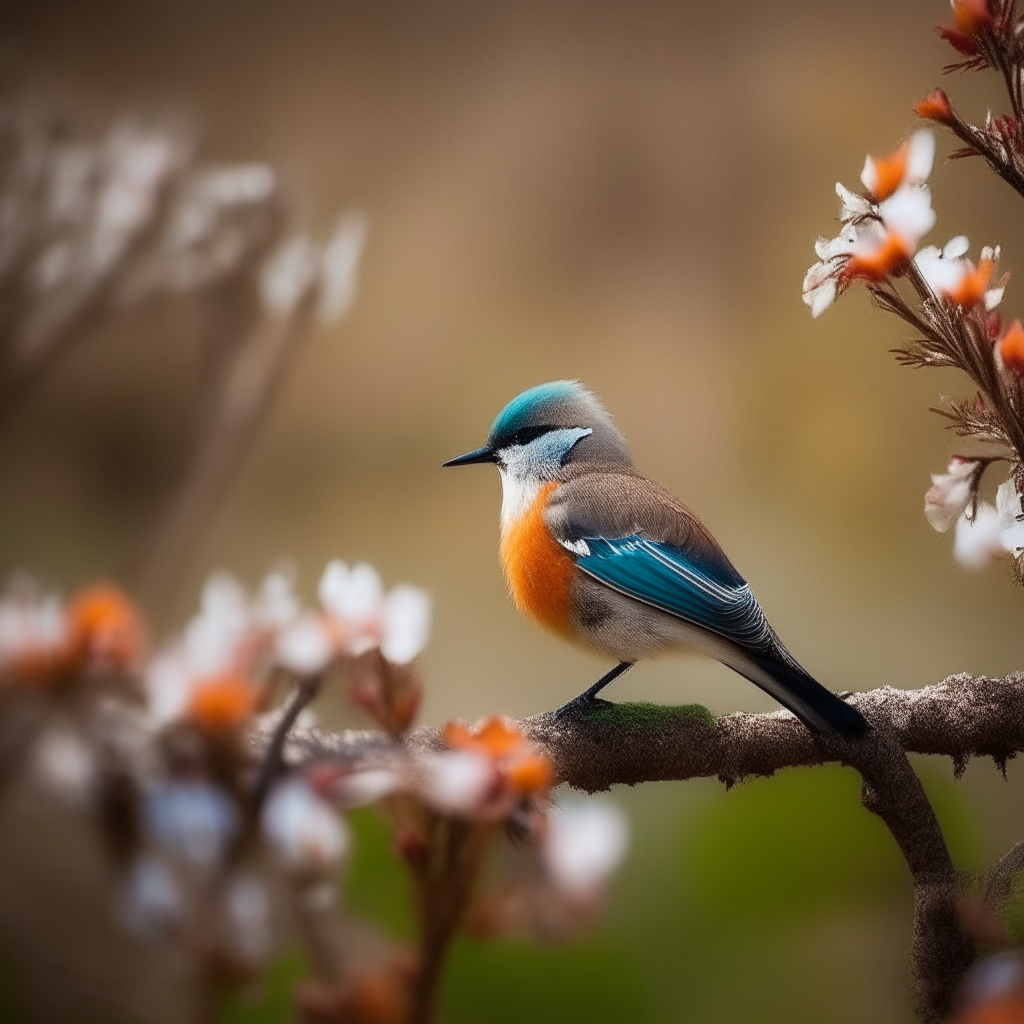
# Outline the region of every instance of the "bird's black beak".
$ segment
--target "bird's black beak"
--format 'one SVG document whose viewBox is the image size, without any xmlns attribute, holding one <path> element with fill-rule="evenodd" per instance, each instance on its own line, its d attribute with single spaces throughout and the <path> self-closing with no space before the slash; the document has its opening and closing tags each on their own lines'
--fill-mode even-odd
<svg viewBox="0 0 1024 1024">
<path fill-rule="evenodd" d="M 497 454 L 490 446 L 485 446 L 452 459 L 444 463 L 442 468 L 453 467 L 482 463 L 493 463 L 497 461 Z"/>
</svg>

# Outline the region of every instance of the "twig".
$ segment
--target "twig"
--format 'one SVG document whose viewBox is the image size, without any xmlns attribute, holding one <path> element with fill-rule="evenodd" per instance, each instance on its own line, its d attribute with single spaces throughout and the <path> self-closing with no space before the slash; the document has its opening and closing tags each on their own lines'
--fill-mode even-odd
<svg viewBox="0 0 1024 1024">
<path fill-rule="evenodd" d="M 289 732 L 302 711 L 318 693 L 321 681 L 321 676 L 299 680 L 296 686 L 291 701 L 282 714 L 267 743 L 253 790 L 253 804 L 257 809 L 263 804 L 270 787 L 282 768 L 284 746 Z"/>
</svg>

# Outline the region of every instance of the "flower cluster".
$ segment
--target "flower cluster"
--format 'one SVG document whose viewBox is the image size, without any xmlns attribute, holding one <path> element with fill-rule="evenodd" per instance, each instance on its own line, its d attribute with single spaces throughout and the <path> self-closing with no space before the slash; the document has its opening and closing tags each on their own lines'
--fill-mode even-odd
<svg viewBox="0 0 1024 1024">
<path fill-rule="evenodd" d="M 957 561 L 966 568 L 978 569 L 986 567 L 992 560 L 1010 555 L 1017 559 L 1024 551 L 1024 513 L 1017 487 L 1012 480 L 1005 480 L 997 489 L 995 505 L 980 500 L 977 492 L 981 476 L 989 460 L 952 456 L 946 473 L 932 475 L 932 486 L 925 496 L 925 515 L 931 525 L 938 531 L 943 533 L 956 523 L 954 553 Z"/>
<path fill-rule="evenodd" d="M 381 676 L 402 671 L 423 650 L 429 635 L 430 604 L 426 593 L 403 583 L 385 595 L 377 572 L 365 562 L 350 569 L 340 560 L 329 563 L 320 581 L 320 609 L 304 611 L 294 591 L 290 574 L 282 569 L 268 574 L 252 598 L 230 575 L 219 573 L 210 577 L 203 589 L 200 609 L 180 637 L 149 664 L 145 677 L 150 709 L 158 725 L 185 718 L 214 729 L 237 724 L 266 702 L 262 692 L 277 670 L 302 679 L 317 679 L 334 666 L 354 672 L 365 664 L 367 654 L 379 652 L 372 681 L 360 670 L 363 688 L 378 692 L 382 685 Z M 409 698 L 399 726 L 409 725 L 419 697 Z"/>
<path fill-rule="evenodd" d="M 431 745 L 407 737 L 423 692 L 414 662 L 429 637 L 430 607 L 426 593 L 405 583 L 386 591 L 372 566 L 333 561 L 320 577 L 318 607 L 305 610 L 288 571 L 276 569 L 251 594 L 225 572 L 212 575 L 202 590 L 199 609 L 177 638 L 152 656 L 142 615 L 112 584 L 88 588 L 66 602 L 15 579 L 0 604 L 0 738 L 17 735 L 18 751 L 0 750 L 4 771 L 20 760 L 37 792 L 95 821 L 117 877 L 116 907 L 125 926 L 147 942 L 175 945 L 189 957 L 206 1000 L 260 978 L 291 931 L 302 937 L 315 974 L 295 992 L 302 1020 L 400 1022 L 421 1018 L 434 1000 L 448 944 L 464 924 L 482 935 L 514 930 L 557 938 L 590 922 L 628 842 L 625 821 L 611 804 L 554 806 L 554 767 L 512 720 L 491 716 L 474 725 L 450 721 Z M 419 945 L 411 951 L 346 920 L 337 898 L 337 879 L 355 842 L 346 812 L 372 804 L 391 824 L 395 849 L 411 875 L 420 929 Z M 291 729 L 309 700 L 334 680 L 382 727 L 365 744 L 295 765 L 286 749 Z M 518 863 L 495 882 L 487 863 L 505 835 L 515 838 Z M 282 706 L 269 711 L 284 683 L 291 693 Z"/>
<path fill-rule="evenodd" d="M 920 240 L 934 226 L 935 216 L 926 182 L 931 170 L 934 156 L 934 138 L 931 132 L 920 131 L 887 158 L 867 158 L 860 178 L 866 193 L 856 193 L 837 182 L 836 190 L 841 202 L 841 232 L 833 239 L 819 238 L 814 246 L 820 261 L 810 268 L 805 277 L 803 295 L 815 318 L 819 316 L 848 284 L 859 279 L 878 283 L 903 268 L 914 253 Z"/>
<path fill-rule="evenodd" d="M 1006 275 L 998 276 L 999 247 L 984 246 L 975 260 L 968 257 L 969 239 L 959 234 L 943 246 L 918 246 L 935 221 L 926 182 L 935 155 L 932 132 L 922 129 L 887 158 L 867 159 L 861 177 L 864 193 L 856 193 L 837 183 L 843 229 L 835 239 L 819 239 L 814 248 L 820 260 L 805 275 L 803 298 L 817 317 L 853 281 L 862 281 L 880 307 L 896 314 L 920 335 L 897 352 L 902 362 L 914 366 L 951 366 L 965 372 L 979 390 L 972 400 L 951 404 L 943 412 L 957 432 L 987 448 L 985 456 L 953 456 L 946 474 L 936 475 L 925 499 L 925 514 L 933 527 L 943 533 L 956 524 L 955 558 L 964 566 L 978 568 L 1007 553 L 1017 559 L 1024 551 L 1020 487 L 1024 437 L 1024 328 L 1017 319 L 1004 326 L 997 310 L 1004 296 Z M 1010 478 L 999 488 L 996 507 L 978 500 L 978 490 L 984 471 L 997 460 L 1011 462 Z M 933 93 L 918 112 L 941 121 L 949 105 L 944 93 Z"/>
</svg>

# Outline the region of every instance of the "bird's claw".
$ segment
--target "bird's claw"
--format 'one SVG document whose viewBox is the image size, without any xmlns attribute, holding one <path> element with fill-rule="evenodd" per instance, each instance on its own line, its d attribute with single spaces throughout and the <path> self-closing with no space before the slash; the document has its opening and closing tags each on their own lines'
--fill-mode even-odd
<svg viewBox="0 0 1024 1024">
<path fill-rule="evenodd" d="M 552 713 L 555 720 L 560 720 L 566 717 L 576 717 L 585 715 L 599 708 L 614 706 L 612 702 L 585 692 L 560 707 Z"/>
</svg>

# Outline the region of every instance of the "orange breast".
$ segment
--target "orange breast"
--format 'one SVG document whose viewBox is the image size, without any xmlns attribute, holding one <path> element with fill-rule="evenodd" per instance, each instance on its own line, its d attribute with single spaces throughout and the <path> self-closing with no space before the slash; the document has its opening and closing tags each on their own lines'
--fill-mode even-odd
<svg viewBox="0 0 1024 1024">
<path fill-rule="evenodd" d="M 549 496 L 558 484 L 550 482 L 543 486 L 530 508 L 515 522 L 503 531 L 501 546 L 502 563 L 512 596 L 518 608 L 544 626 L 569 638 L 573 637 L 570 615 L 569 593 L 574 567 L 572 556 L 552 538 L 543 519 L 543 512 Z"/>
</svg>

